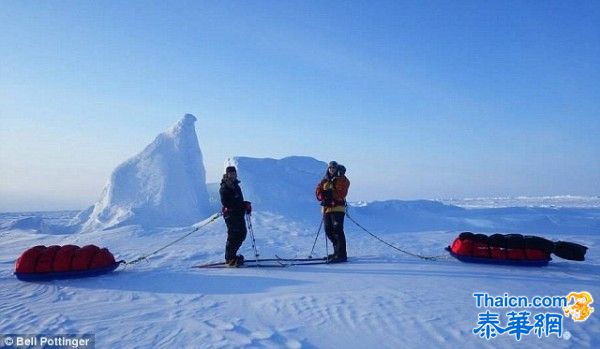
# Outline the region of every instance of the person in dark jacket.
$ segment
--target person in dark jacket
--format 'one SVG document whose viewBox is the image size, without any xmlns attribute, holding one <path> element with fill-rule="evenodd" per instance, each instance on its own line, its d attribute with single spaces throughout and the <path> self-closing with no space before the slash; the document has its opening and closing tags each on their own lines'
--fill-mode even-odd
<svg viewBox="0 0 600 349">
<path fill-rule="evenodd" d="M 346 206 L 346 198 L 350 184 L 350 182 L 345 175 L 345 167 L 332 160 L 328 166 L 324 177 L 317 186 L 315 192 L 317 200 L 321 202 L 324 224 L 326 235 L 333 245 L 334 253 L 328 256 L 328 261 L 338 263 L 347 261 L 346 240 L 344 230 L 344 221 Z"/>
<path fill-rule="evenodd" d="M 222 212 L 227 228 L 227 238 L 225 250 L 225 260 L 228 265 L 232 267 L 236 267 L 243 264 L 244 259 L 242 255 L 237 255 L 237 252 L 245 239 L 247 234 L 247 229 L 244 214 L 251 214 L 251 202 L 245 201 L 239 184 L 240 182 L 237 178 L 237 172 L 235 166 L 228 166 L 221 182 L 219 191 L 222 205 Z"/>
</svg>

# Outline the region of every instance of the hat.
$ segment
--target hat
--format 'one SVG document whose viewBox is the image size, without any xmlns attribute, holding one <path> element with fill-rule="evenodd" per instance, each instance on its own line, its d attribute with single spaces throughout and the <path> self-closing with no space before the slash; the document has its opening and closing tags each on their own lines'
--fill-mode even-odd
<svg viewBox="0 0 600 349">
<path fill-rule="evenodd" d="M 235 166 L 230 166 L 226 167 L 225 173 L 233 172 L 237 172 Z"/>
<path fill-rule="evenodd" d="M 338 163 L 336 161 L 333 161 L 329 162 L 329 163 L 328 167 L 332 167 L 336 168 L 338 167 Z"/>
</svg>

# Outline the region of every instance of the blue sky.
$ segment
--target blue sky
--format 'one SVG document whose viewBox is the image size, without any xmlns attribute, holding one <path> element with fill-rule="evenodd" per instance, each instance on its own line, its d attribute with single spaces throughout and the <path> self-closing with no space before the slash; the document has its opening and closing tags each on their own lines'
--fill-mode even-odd
<svg viewBox="0 0 600 349">
<path fill-rule="evenodd" d="M 236 155 L 279 158 L 290 155 L 308 155 L 325 161 L 334 159 L 346 165 L 352 184 L 350 199 L 365 200 L 531 195 L 600 195 L 600 3 L 593 1 L 283 1 L 1 1 L 0 12 L 0 211 L 71 209 L 83 208 L 96 201 L 112 170 L 188 112 L 199 117 L 196 126 L 209 181 L 217 181 L 225 158 Z"/>
</svg>

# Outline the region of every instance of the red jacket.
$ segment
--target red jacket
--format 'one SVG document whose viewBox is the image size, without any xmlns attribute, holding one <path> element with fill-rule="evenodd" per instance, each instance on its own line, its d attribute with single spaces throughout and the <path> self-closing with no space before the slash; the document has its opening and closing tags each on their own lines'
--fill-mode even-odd
<svg viewBox="0 0 600 349">
<path fill-rule="evenodd" d="M 345 212 L 346 198 L 350 184 L 348 178 L 344 176 L 334 177 L 332 179 L 324 178 L 317 186 L 315 192 L 317 199 L 322 202 L 323 210 L 324 213 L 337 212 Z"/>
</svg>

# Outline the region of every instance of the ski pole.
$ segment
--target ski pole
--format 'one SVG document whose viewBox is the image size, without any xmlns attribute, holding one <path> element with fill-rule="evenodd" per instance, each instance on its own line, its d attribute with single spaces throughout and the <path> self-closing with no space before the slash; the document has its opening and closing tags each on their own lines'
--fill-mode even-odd
<svg viewBox="0 0 600 349">
<path fill-rule="evenodd" d="M 246 218 L 248 225 L 248 229 L 250 232 L 252 242 L 252 246 L 254 251 L 255 257 L 255 259 L 258 259 L 259 255 L 258 251 L 257 250 L 253 229 L 251 218 L 251 214 L 247 214 Z"/>
<path fill-rule="evenodd" d="M 311 250 L 309 254 L 308 258 L 312 258 L 312 255 L 319 235 L 324 222 L 324 214 L 323 216 L 320 223 L 315 239 Z"/>
<path fill-rule="evenodd" d="M 327 232 L 325 232 L 324 237 L 325 246 L 326 254 L 326 263 L 329 263 L 330 261 L 328 250 L 328 245 Z M 325 215 L 324 214 L 323 219 L 325 219 Z"/>
</svg>

